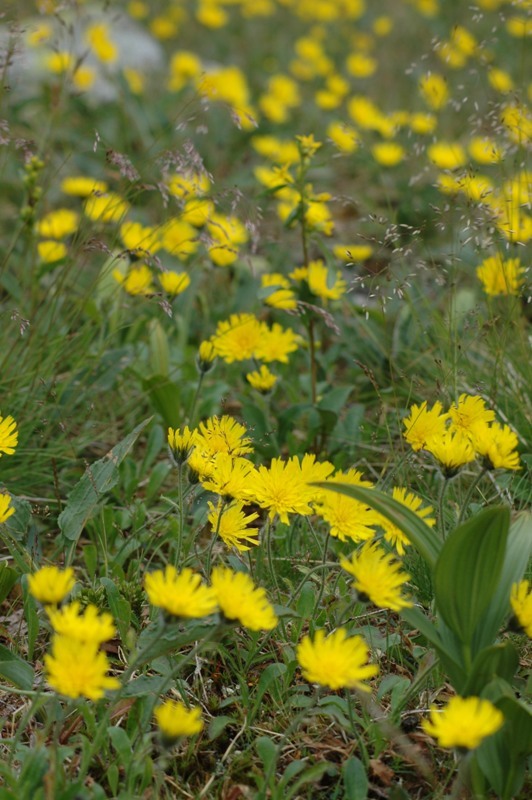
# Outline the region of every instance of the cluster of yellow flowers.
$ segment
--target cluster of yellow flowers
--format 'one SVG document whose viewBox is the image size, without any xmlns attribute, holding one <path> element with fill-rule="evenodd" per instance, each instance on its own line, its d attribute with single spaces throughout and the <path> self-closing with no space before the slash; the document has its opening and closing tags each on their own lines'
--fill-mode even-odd
<svg viewBox="0 0 532 800">
<path fill-rule="evenodd" d="M 2 417 L 0 414 L 0 459 L 3 454 L 8 455 L 13 455 L 18 443 L 18 434 L 17 425 L 12 416 Z M 15 513 L 15 509 L 12 504 L 10 495 L 6 492 L 2 490 L 0 493 L 0 524 L 5 522 Z"/>
<path fill-rule="evenodd" d="M 452 477 L 465 465 L 474 461 L 476 457 L 480 457 L 485 469 L 504 469 L 517 470 L 521 468 L 517 450 L 518 440 L 516 433 L 506 424 L 502 425 L 495 421 L 495 413 L 485 407 L 485 402 L 480 396 L 464 394 L 444 413 L 442 403 L 436 402 L 430 410 L 425 400 L 421 405 L 413 405 L 408 416 L 404 421 L 405 428 L 404 437 L 415 451 L 425 450 L 432 454 L 447 477 Z"/>
</svg>

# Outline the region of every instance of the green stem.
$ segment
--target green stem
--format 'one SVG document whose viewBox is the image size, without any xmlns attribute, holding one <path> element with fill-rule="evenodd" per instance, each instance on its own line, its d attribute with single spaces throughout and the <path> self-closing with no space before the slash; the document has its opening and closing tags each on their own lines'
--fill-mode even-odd
<svg viewBox="0 0 532 800">
<path fill-rule="evenodd" d="M 350 690 L 346 689 L 345 695 L 346 694 L 348 713 L 350 724 L 352 734 L 356 740 L 358 745 L 361 758 L 365 768 L 368 769 L 369 765 L 369 755 L 365 743 L 358 730 L 355 719 L 352 696 Z"/>
<path fill-rule="evenodd" d="M 204 377 L 205 372 L 200 372 L 200 373 L 195 393 L 192 400 L 187 416 L 187 421 L 191 428 L 193 427 L 194 419 L 195 412 L 197 403 L 200 393 Z"/>
<path fill-rule="evenodd" d="M 444 513 L 444 499 L 445 493 L 447 486 L 448 481 L 446 477 L 442 474 L 442 481 L 439 493 L 438 500 L 438 512 L 442 538 L 445 539 L 446 533 L 446 527 Z"/>
<path fill-rule="evenodd" d="M 310 365 L 311 393 L 311 400 L 313 405 L 316 405 L 317 399 L 317 370 L 316 355 L 314 319 L 310 316 L 308 326 L 309 343 Z"/>
<path fill-rule="evenodd" d="M 470 486 L 464 499 L 458 520 L 458 524 L 461 523 L 467 511 L 468 506 L 472 496 L 475 490 L 486 473 L 487 469 L 483 468 L 473 481 Z"/>
</svg>

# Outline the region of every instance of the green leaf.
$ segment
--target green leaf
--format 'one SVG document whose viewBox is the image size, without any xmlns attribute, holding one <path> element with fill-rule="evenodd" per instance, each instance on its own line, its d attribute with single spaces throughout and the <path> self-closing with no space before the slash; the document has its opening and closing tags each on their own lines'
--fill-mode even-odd
<svg viewBox="0 0 532 800">
<path fill-rule="evenodd" d="M 79 538 L 87 521 L 92 517 L 103 495 L 115 486 L 118 481 L 119 475 L 118 467 L 132 447 L 142 431 L 152 419 L 150 418 L 141 423 L 106 455 L 88 468 L 69 496 L 67 504 L 57 520 L 63 536 L 71 542 L 76 542 Z"/>
<path fill-rule="evenodd" d="M 274 772 L 278 754 L 277 747 L 270 737 L 265 736 L 261 736 L 256 739 L 255 745 L 257 752 L 263 763 L 264 767 L 264 772 L 273 775 Z"/>
<path fill-rule="evenodd" d="M 6 679 L 12 683 L 18 688 L 27 691 L 32 690 L 34 679 L 34 671 L 30 664 L 25 661 L 6 647 L 0 644 L 0 676 Z"/>
<path fill-rule="evenodd" d="M 107 730 L 113 746 L 119 757 L 120 762 L 123 767 L 128 767 L 131 761 L 133 752 L 131 742 L 125 730 L 117 726 L 110 726 Z"/>
<path fill-rule="evenodd" d="M 473 634 L 489 604 L 497 585 L 504 561 L 510 516 L 509 509 L 505 507 L 497 507 L 484 510 L 451 532 L 442 549 L 434 571 L 434 593 L 437 607 L 444 621 L 463 643 L 470 647 Z"/>
<path fill-rule="evenodd" d="M 0 604 L 4 601 L 19 578 L 19 573 L 4 562 L 0 563 Z"/>
<path fill-rule="evenodd" d="M 258 682 L 257 691 L 254 701 L 254 707 L 251 715 L 251 719 L 256 714 L 263 698 L 265 694 L 278 679 L 286 673 L 287 668 L 285 664 L 276 662 L 267 666 L 263 671 Z"/>
<path fill-rule="evenodd" d="M 417 514 L 410 509 L 379 490 L 370 488 L 339 483 L 327 483 L 321 482 L 313 485 L 346 495 L 373 508 L 398 527 L 415 547 L 431 568 L 435 566 L 441 547 L 441 543 L 436 534 Z"/>
<path fill-rule="evenodd" d="M 463 692 L 464 696 L 473 695 L 479 695 L 482 691 L 495 677 L 499 677 L 511 684 L 519 663 L 519 656 L 512 642 L 506 640 L 504 643 L 493 645 L 478 652 Z"/>
<path fill-rule="evenodd" d="M 474 634 L 473 640 L 475 652 L 492 643 L 510 611 L 510 604 L 509 600 L 512 584 L 518 582 L 522 579 L 528 564 L 532 550 L 532 513 L 524 511 L 518 514 L 510 526 L 503 566 L 498 582 L 491 599 Z"/>
<path fill-rule="evenodd" d="M 143 381 L 143 388 L 148 393 L 153 409 L 161 415 L 166 426 L 178 428 L 182 420 L 181 403 L 181 391 L 179 387 L 165 376 L 159 375 L 155 375 Z"/>
<path fill-rule="evenodd" d="M 221 715 L 214 718 L 211 722 L 208 729 L 208 737 L 211 741 L 215 739 L 222 734 L 225 729 L 228 725 L 234 725 L 236 721 L 235 717 L 225 715 Z"/>
<path fill-rule="evenodd" d="M 119 633 L 122 642 L 126 642 L 131 620 L 131 608 L 130 604 L 120 593 L 118 589 L 112 580 L 104 577 L 101 582 L 105 589 L 109 603 L 109 606 Z"/>
<path fill-rule="evenodd" d="M 286 796 L 287 800 L 297 795 L 300 797 L 298 793 L 301 787 L 309 783 L 315 783 L 321 780 L 321 779 L 325 773 L 334 773 L 335 769 L 331 764 L 325 761 L 321 761 L 307 768 L 289 789 L 285 796 Z"/>
<path fill-rule="evenodd" d="M 369 787 L 369 783 L 364 764 L 356 756 L 352 756 L 345 761 L 342 768 L 342 772 L 344 785 L 344 796 L 345 800 L 366 800 Z"/>
</svg>

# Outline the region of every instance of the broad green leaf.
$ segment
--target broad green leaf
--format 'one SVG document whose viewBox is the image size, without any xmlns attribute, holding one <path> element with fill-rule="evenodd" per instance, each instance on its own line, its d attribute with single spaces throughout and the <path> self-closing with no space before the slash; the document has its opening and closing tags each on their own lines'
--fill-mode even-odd
<svg viewBox="0 0 532 800">
<path fill-rule="evenodd" d="M 325 483 L 321 482 L 313 485 L 346 495 L 373 508 L 398 527 L 415 547 L 430 567 L 434 567 L 442 545 L 435 532 L 414 512 L 410 509 L 379 490 L 365 487 L 339 483 Z"/>
<path fill-rule="evenodd" d="M 369 787 L 369 783 L 365 768 L 361 760 L 354 756 L 352 756 L 343 763 L 342 771 L 344 786 L 344 794 L 345 800 L 366 800 Z"/>
<path fill-rule="evenodd" d="M 512 642 L 506 640 L 504 643 L 493 645 L 480 651 L 476 657 L 463 692 L 464 696 L 473 695 L 479 695 L 482 691 L 495 677 L 499 677 L 511 684 L 519 663 L 519 656 Z"/>
<path fill-rule="evenodd" d="M 119 475 L 118 467 L 131 449 L 140 434 L 152 419 L 148 418 L 139 425 L 110 451 L 102 458 L 89 467 L 71 493 L 64 509 L 57 520 L 63 536 L 71 542 L 76 542 L 79 538 L 88 519 L 92 517 L 103 495 L 115 486 L 118 481 Z"/>
<path fill-rule="evenodd" d="M 287 669 L 286 664 L 276 662 L 267 666 L 263 671 L 258 682 L 257 691 L 254 701 L 254 706 L 251 716 L 252 719 L 257 712 L 265 693 L 267 692 L 277 679 L 285 674 Z"/>
<path fill-rule="evenodd" d="M 34 675 L 34 671 L 30 664 L 25 661 L 6 647 L 0 644 L 0 676 L 14 684 L 17 688 L 28 691 L 33 688 Z"/>
<path fill-rule="evenodd" d="M 0 604 L 4 601 L 19 578 L 19 573 L 4 562 L 0 563 Z"/>
<path fill-rule="evenodd" d="M 261 736 L 256 739 L 255 745 L 257 752 L 263 763 L 265 773 L 269 773 L 273 775 L 278 753 L 277 747 L 270 737 L 265 736 Z"/>
<path fill-rule="evenodd" d="M 131 620 L 131 608 L 130 604 L 120 593 L 114 582 L 110 578 L 103 577 L 101 580 L 102 585 L 105 587 L 110 609 L 119 633 L 122 642 L 126 642 Z"/>
<path fill-rule="evenodd" d="M 473 634 L 489 604 L 498 584 L 504 561 L 510 516 L 509 509 L 505 507 L 497 507 L 484 510 L 451 532 L 442 549 L 434 571 L 434 591 L 437 608 L 444 621 L 463 643 L 470 647 Z"/>
<path fill-rule="evenodd" d="M 510 604 L 509 600 L 512 584 L 518 582 L 522 579 L 528 564 L 532 551 L 532 516 L 530 512 L 525 511 L 519 513 L 510 525 L 503 567 L 496 587 L 489 604 L 478 625 L 473 638 L 473 646 L 475 652 L 493 642 L 510 611 Z"/>
<path fill-rule="evenodd" d="M 163 419 L 165 425 L 178 428 L 182 420 L 182 394 L 180 388 L 166 376 L 162 375 L 155 375 L 143 381 L 143 388 L 148 393 L 153 409 L 159 413 Z"/>
<path fill-rule="evenodd" d="M 288 800 L 296 796 L 302 797 L 300 796 L 299 791 L 301 787 L 309 783 L 315 783 L 321 780 L 321 779 L 326 772 L 335 772 L 335 768 L 329 763 L 325 761 L 321 761 L 308 767 L 300 776 L 289 789 L 285 796 Z"/>
<path fill-rule="evenodd" d="M 221 716 L 214 717 L 209 725 L 208 732 L 208 736 L 209 740 L 213 740 L 217 738 L 225 729 L 229 725 L 233 725 L 237 723 L 235 717 L 224 715 L 219 715 Z"/>
</svg>

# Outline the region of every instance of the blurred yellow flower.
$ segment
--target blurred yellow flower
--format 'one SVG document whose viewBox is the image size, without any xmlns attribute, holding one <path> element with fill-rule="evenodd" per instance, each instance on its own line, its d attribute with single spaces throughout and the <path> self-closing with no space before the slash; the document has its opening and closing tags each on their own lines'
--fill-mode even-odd
<svg viewBox="0 0 532 800">
<path fill-rule="evenodd" d="M 518 295 L 521 287 L 524 281 L 524 277 L 525 270 L 521 265 L 519 258 L 514 258 L 503 261 L 501 254 L 486 258 L 476 269 L 476 273 L 483 286 L 485 293 L 490 296 L 507 295 Z"/>
<path fill-rule="evenodd" d="M 45 239 L 54 239 L 59 240 L 67 237 L 77 231 L 79 224 L 79 214 L 71 209 L 61 208 L 48 213 L 39 220 L 36 227 L 38 234 Z"/>
<path fill-rule="evenodd" d="M 390 141 L 385 142 L 379 142 L 371 147 L 371 152 L 374 158 L 381 166 L 390 167 L 396 166 L 398 164 L 403 160 L 406 154 L 405 150 L 399 143 Z"/>
<path fill-rule="evenodd" d="M 269 393 L 277 382 L 279 377 L 273 374 L 265 364 L 261 365 L 259 370 L 250 372 L 246 374 L 246 379 L 251 386 L 258 391 L 264 394 Z"/>
<path fill-rule="evenodd" d="M 28 575 L 28 586 L 30 594 L 40 602 L 46 605 L 58 604 L 63 601 L 73 588 L 75 583 L 74 572 L 71 567 L 61 570 L 55 566 L 44 566 L 35 573 Z"/>
<path fill-rule="evenodd" d="M 228 620 L 238 622 L 246 628 L 253 631 L 270 630 L 277 625 L 278 619 L 264 589 L 255 586 L 250 576 L 242 572 L 234 572 L 229 568 L 220 566 L 213 569 L 211 581 L 222 613 Z"/>
<path fill-rule="evenodd" d="M 479 746 L 486 737 L 490 736 L 502 727 L 504 723 L 504 715 L 490 701 L 472 696 L 465 698 L 456 696 L 451 699 L 443 709 L 432 707 L 429 719 L 422 722 L 422 726 L 425 732 L 437 739 L 439 746 L 446 748 L 455 748 L 474 749 Z"/>
<path fill-rule="evenodd" d="M 132 295 L 146 295 L 153 294 L 155 289 L 152 283 L 152 273 L 147 265 L 142 264 L 130 268 L 126 275 L 119 269 L 114 269 L 112 273 L 113 277 L 124 289 L 128 293 Z"/>
<path fill-rule="evenodd" d="M 189 568 L 185 568 L 180 572 L 172 565 L 167 565 L 164 570 L 157 570 L 147 574 L 144 582 L 147 595 L 151 604 L 162 609 L 172 616 L 186 618 L 199 618 L 211 615 L 219 609 L 216 595 L 213 589 L 202 584 L 201 576 Z"/>
<path fill-rule="evenodd" d="M 68 605 L 58 608 L 48 607 L 47 612 L 50 623 L 56 634 L 70 638 L 80 642 L 88 642 L 98 645 L 113 638 L 117 634 L 111 614 L 104 612 L 100 615 L 98 608 L 93 605 L 88 605 L 81 613 L 81 605 L 79 601 L 74 601 Z"/>
<path fill-rule="evenodd" d="M 200 733 L 204 725 L 199 707 L 187 708 L 182 702 L 169 699 L 156 707 L 154 711 L 155 718 L 165 743 L 171 744 L 181 737 L 186 736 L 192 736 Z"/>
<path fill-rule="evenodd" d="M 11 499 L 10 495 L 5 492 L 0 492 L 0 524 L 5 523 L 15 512 L 15 508 L 11 504 Z"/>
<path fill-rule="evenodd" d="M 446 80 L 443 76 L 438 73 L 426 73 L 421 78 L 419 82 L 419 90 L 424 100 L 429 107 L 434 110 L 439 110 L 445 106 L 449 98 L 449 92 Z"/>
<path fill-rule="evenodd" d="M 53 637 L 51 654 L 45 655 L 44 660 L 48 683 L 57 692 L 73 699 L 84 697 L 91 700 L 98 700 L 104 696 L 104 692 L 120 688 L 120 681 L 116 678 L 107 675 L 110 667 L 106 654 L 98 649 L 98 645 L 92 642 L 81 642 L 68 636 L 57 635 Z"/>
<path fill-rule="evenodd" d="M 408 508 L 418 515 L 428 526 L 433 527 L 436 521 L 434 518 L 429 516 L 433 513 L 433 506 L 428 506 L 422 507 L 423 501 L 419 496 L 403 487 L 394 487 L 392 493 L 392 498 Z M 404 555 L 406 547 L 410 546 L 410 541 L 400 528 L 383 516 L 380 516 L 378 525 L 384 530 L 384 537 L 396 550 L 399 556 Z"/>
<path fill-rule="evenodd" d="M 514 616 L 520 628 L 532 639 L 532 588 L 529 580 L 523 580 L 518 583 L 514 583 L 511 590 L 510 601 Z"/>
<path fill-rule="evenodd" d="M 189 275 L 185 272 L 178 272 L 170 270 L 158 273 L 158 278 L 161 285 L 165 291 L 172 296 L 176 296 L 184 292 L 190 284 L 191 280 Z"/>
<path fill-rule="evenodd" d="M 344 558 L 340 559 L 340 566 L 354 577 L 352 587 L 356 590 L 359 600 L 372 603 L 378 607 L 399 611 L 403 608 L 412 607 L 412 602 L 403 595 L 403 588 L 410 577 L 408 573 L 402 571 L 401 564 L 376 543 L 366 542 L 357 552 L 353 553 L 350 559 Z"/>
</svg>

